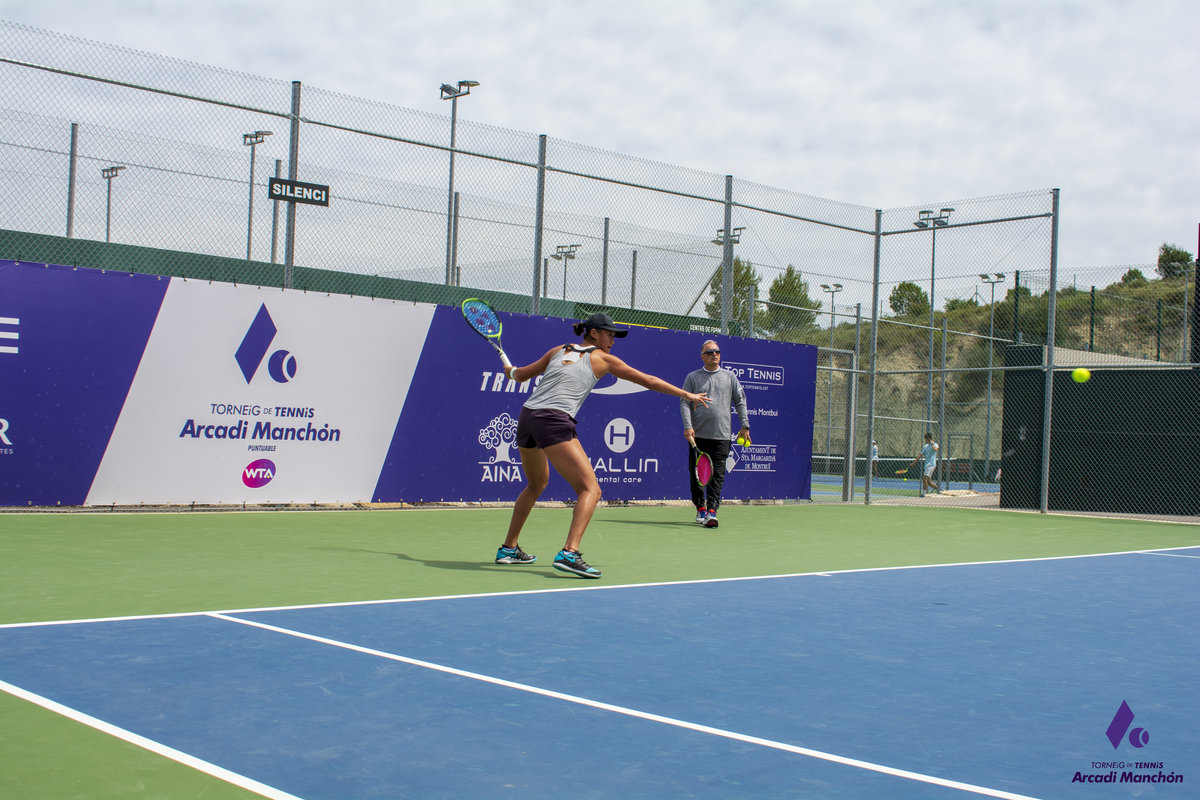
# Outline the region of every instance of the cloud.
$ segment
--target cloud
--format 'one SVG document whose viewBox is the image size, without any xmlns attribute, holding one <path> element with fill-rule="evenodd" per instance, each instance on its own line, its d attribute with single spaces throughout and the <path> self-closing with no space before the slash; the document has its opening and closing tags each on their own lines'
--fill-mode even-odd
<svg viewBox="0 0 1200 800">
<path fill-rule="evenodd" d="M 1175 0 L 1098 0 L 1091 2 L 1004 0 L 827 3 L 806 0 L 553 2 L 518 0 L 361 0 L 288 2 L 129 0 L 0 0 L 0 18 L 101 41 L 443 115 L 450 113 L 436 89 L 444 80 L 477 79 L 482 85 L 459 104 L 459 118 L 755 182 L 860 205 L 885 208 L 1054 187 L 1063 189 L 1062 263 L 1083 266 L 1152 261 L 1162 240 L 1195 249 L 1195 106 L 1192 86 L 1200 61 L 1185 35 L 1200 23 L 1200 4 Z"/>
</svg>

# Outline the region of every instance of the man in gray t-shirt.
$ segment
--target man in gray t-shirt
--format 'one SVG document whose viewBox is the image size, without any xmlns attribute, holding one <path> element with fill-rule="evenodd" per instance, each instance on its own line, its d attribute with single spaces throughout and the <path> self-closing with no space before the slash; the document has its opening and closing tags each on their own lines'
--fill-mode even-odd
<svg viewBox="0 0 1200 800">
<path fill-rule="evenodd" d="M 715 341 L 709 340 L 703 343 L 701 352 L 703 367 L 688 374 L 683 383 L 684 391 L 707 393 L 711 402 L 707 408 L 700 406 L 694 408 L 685 400 L 681 400 L 680 406 L 685 438 L 696 448 L 709 455 L 713 464 L 713 475 L 706 487 L 700 487 L 695 476 L 696 452 L 689 447 L 689 477 L 693 502 L 697 509 L 696 522 L 712 528 L 718 527 L 716 513 L 719 507 L 721 491 L 726 473 L 726 463 L 732 442 L 730 408 L 735 406 L 741 428 L 736 436 L 749 438 L 748 414 L 745 393 L 736 375 L 720 366 L 721 350 Z"/>
</svg>

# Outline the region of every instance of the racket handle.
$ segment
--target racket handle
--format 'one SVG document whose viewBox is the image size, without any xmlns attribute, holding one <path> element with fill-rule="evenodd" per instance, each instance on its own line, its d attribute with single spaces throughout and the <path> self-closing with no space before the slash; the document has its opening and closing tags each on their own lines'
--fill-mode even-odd
<svg viewBox="0 0 1200 800">
<path fill-rule="evenodd" d="M 498 350 L 499 355 L 503 365 L 511 369 L 513 366 L 511 362 L 503 350 Z"/>
</svg>

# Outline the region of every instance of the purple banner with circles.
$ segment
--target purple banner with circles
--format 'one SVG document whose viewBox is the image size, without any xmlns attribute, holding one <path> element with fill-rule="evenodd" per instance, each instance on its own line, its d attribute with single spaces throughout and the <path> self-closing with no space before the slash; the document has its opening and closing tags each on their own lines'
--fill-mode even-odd
<svg viewBox="0 0 1200 800">
<path fill-rule="evenodd" d="M 464 323 L 457 308 L 438 307 L 374 497 L 375 501 L 428 500 L 513 500 L 525 483 L 515 439 L 516 419 L 531 390 L 530 382 L 518 384 L 505 378 L 494 350 Z M 746 393 L 753 443 L 731 447 L 723 498 L 809 498 L 816 359 L 816 347 L 720 336 L 724 367 L 736 371 Z M 688 498 L 688 445 L 683 436 L 679 399 L 606 376 L 597 384 L 577 415 L 578 434 L 608 501 Z M 631 334 L 618 340 L 612 352 L 634 368 L 680 386 L 688 373 L 700 367 L 700 345 L 712 335 L 631 326 Z M 535 361 L 553 346 L 576 341 L 569 320 L 502 314 L 504 349 L 517 366 Z M 542 499 L 567 501 L 576 495 L 556 473 Z"/>
</svg>

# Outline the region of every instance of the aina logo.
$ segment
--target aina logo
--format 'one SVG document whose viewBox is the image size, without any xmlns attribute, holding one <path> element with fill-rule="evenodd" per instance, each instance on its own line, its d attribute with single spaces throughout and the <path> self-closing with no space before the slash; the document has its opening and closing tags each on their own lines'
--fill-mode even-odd
<svg viewBox="0 0 1200 800">
<path fill-rule="evenodd" d="M 1106 732 L 1107 737 L 1115 750 L 1117 749 L 1128 732 L 1128 741 L 1135 748 L 1145 747 L 1149 741 L 1149 733 L 1143 728 L 1139 727 L 1129 730 L 1135 715 L 1124 699 Z"/>
<path fill-rule="evenodd" d="M 516 435 L 517 421 L 506 412 L 491 420 L 486 427 L 479 429 L 477 442 L 492 451 L 485 461 L 479 463 L 483 468 L 481 482 L 518 482 L 522 480 L 519 458 L 513 451 Z"/>
<path fill-rule="evenodd" d="M 270 459 L 259 459 L 252 462 L 243 469 L 242 480 L 244 485 L 252 489 L 261 488 L 268 484 L 274 478 L 276 471 L 276 466 Z"/>
<path fill-rule="evenodd" d="M 263 303 L 235 354 L 235 358 L 248 385 L 268 352 L 278 330 Z M 268 373 L 272 379 L 279 383 L 286 383 L 295 378 L 297 371 L 297 363 L 295 358 L 288 350 L 280 349 L 272 353 L 268 361 Z"/>
</svg>

